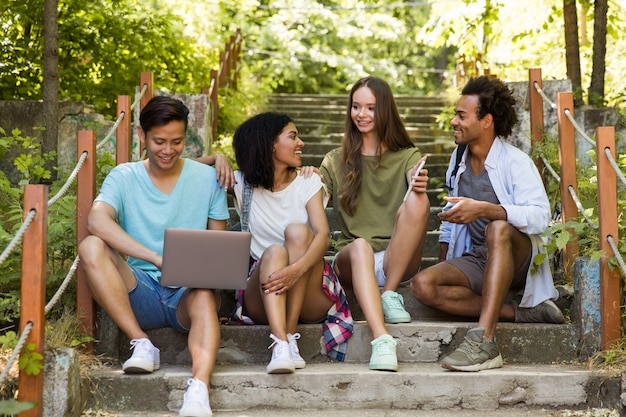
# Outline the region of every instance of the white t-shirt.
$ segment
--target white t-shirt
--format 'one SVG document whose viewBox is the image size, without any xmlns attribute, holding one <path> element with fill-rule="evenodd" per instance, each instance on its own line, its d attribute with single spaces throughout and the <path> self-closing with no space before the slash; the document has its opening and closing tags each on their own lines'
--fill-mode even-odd
<svg viewBox="0 0 626 417">
<path fill-rule="evenodd" d="M 249 216 L 249 230 L 252 234 L 251 247 L 251 256 L 256 260 L 260 259 L 266 248 L 273 244 L 284 245 L 284 231 L 289 224 L 300 223 L 310 226 L 306 205 L 309 200 L 324 186 L 318 175 L 312 175 L 308 179 L 298 174 L 294 181 L 284 189 L 276 192 L 272 192 L 266 189 L 258 187 L 254 187 Z M 243 199 L 243 174 L 239 171 L 235 171 L 235 176 L 237 183 L 234 188 L 236 200 L 234 206 L 241 217 L 241 209 L 240 204 Z M 328 201 L 328 196 L 324 192 L 324 208 Z"/>
</svg>

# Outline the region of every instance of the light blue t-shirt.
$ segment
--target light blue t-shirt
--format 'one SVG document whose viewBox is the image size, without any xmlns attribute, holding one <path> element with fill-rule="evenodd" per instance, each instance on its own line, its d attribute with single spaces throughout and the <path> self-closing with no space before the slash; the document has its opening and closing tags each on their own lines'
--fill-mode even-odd
<svg viewBox="0 0 626 417">
<path fill-rule="evenodd" d="M 136 240 L 157 253 L 162 254 L 165 228 L 207 229 L 208 218 L 224 221 L 229 218 L 225 191 L 218 186 L 215 168 L 189 159 L 184 159 L 184 165 L 178 181 L 169 195 L 163 193 L 153 184 L 145 168 L 143 161 L 127 163 L 116 166 L 106 177 L 95 201 L 105 202 L 115 208 L 117 221 L 124 230 Z M 161 277 L 158 268 L 149 262 L 129 257 L 128 263 L 147 272 L 157 281 Z"/>
</svg>

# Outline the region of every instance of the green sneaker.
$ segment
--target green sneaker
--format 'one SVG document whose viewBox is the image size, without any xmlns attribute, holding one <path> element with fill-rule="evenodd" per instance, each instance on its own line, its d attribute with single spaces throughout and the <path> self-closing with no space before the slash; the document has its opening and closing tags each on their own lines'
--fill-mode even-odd
<svg viewBox="0 0 626 417">
<path fill-rule="evenodd" d="M 512 301 L 515 312 L 515 322 L 532 323 L 547 323 L 560 324 L 564 323 L 564 317 L 561 311 L 555 303 L 549 299 L 532 308 L 527 308 L 519 307 L 519 303 L 516 299 Z"/>
<path fill-rule="evenodd" d="M 385 334 L 375 339 L 371 342 L 372 350 L 371 358 L 369 364 L 369 369 L 373 370 L 396 371 L 398 370 L 398 365 L 396 353 L 396 347 L 397 343 L 391 335 Z"/>
<path fill-rule="evenodd" d="M 405 310 L 404 305 L 403 297 L 396 292 L 387 290 L 381 296 L 385 322 L 394 324 L 399 323 L 406 323 L 411 322 L 411 315 Z"/>
<path fill-rule="evenodd" d="M 469 371 L 473 372 L 502 367 L 503 363 L 502 358 L 496 341 L 491 341 L 483 336 L 484 328 L 478 327 L 469 330 L 464 340 L 458 348 L 448 356 L 442 360 L 442 366 L 447 369 L 459 371 Z"/>
</svg>

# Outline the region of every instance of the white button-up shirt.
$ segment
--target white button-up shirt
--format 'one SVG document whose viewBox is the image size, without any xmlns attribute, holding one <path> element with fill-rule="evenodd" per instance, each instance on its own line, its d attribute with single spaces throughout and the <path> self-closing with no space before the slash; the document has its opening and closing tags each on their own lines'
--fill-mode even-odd
<svg viewBox="0 0 626 417">
<path fill-rule="evenodd" d="M 558 293 L 554 285 L 547 256 L 542 264 L 535 268 L 532 261 L 537 253 L 545 253 L 543 233 L 548 225 L 551 209 L 540 174 L 530 157 L 519 149 L 496 138 L 491 147 L 485 161 L 485 169 L 500 204 L 507 211 L 507 222 L 530 237 L 532 244 L 531 264 L 527 277 L 521 307 L 533 307 L 548 299 L 558 299 Z M 470 234 L 467 225 L 442 221 L 439 241 L 449 244 L 446 260 L 455 258 L 472 249 Z M 458 196 L 459 177 L 466 169 L 465 161 L 468 153 L 467 147 L 455 177 L 450 178 L 456 162 L 456 149 L 452 154 L 446 176 L 446 184 L 454 184 L 449 195 Z M 454 204 L 448 203 L 442 210 L 448 211 Z"/>
</svg>

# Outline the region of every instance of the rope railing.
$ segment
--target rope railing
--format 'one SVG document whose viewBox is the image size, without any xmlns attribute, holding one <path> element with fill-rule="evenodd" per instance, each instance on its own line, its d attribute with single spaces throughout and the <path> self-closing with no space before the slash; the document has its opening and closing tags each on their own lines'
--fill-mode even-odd
<svg viewBox="0 0 626 417">
<path fill-rule="evenodd" d="M 571 123 L 574 128 L 581 136 L 587 143 L 594 147 L 596 146 L 596 142 L 590 138 L 577 122 L 572 115 L 570 109 L 565 109 L 564 113 Z M 605 153 L 611 165 L 615 171 L 621 182 L 626 186 L 626 178 L 617 164 L 611 153 L 605 148 Z M 546 95 L 544 91 L 539 86 L 537 82 L 534 82 L 533 85 L 537 92 L 538 92 L 545 102 L 547 102 L 552 109 L 556 109 L 557 105 L 551 101 Z M 545 163 L 545 158 L 542 157 L 542 159 Z"/>
<path fill-rule="evenodd" d="M 25 327 L 10 357 L 9 358 L 5 367 L 0 374 L 0 387 L 4 384 L 6 378 L 10 370 L 21 351 L 28 337 L 33 326 L 33 322 L 28 322 Z"/>
<path fill-rule="evenodd" d="M 556 172 L 547 159 L 543 154 L 540 154 L 540 157 L 544 165 L 544 166 L 555 180 L 558 183 L 560 183 L 560 177 Z"/>
<path fill-rule="evenodd" d="M 24 221 L 7 247 L 0 256 L 0 265 L 2 265 L 7 258 L 21 240 L 26 230 L 32 221 L 36 214 L 36 210 L 31 210 L 28 214 Z"/>
<path fill-rule="evenodd" d="M 78 256 L 77 256 L 74 261 L 67 274 L 64 280 L 53 297 L 51 299 L 46 305 L 44 311 L 45 315 L 49 313 L 54 306 L 58 302 L 62 295 L 65 291 L 75 273 L 78 266 L 80 260 Z"/>
<path fill-rule="evenodd" d="M 625 277 L 626 275 L 626 264 L 614 240 L 613 236 L 608 235 L 607 240 L 620 267 Z"/>
<path fill-rule="evenodd" d="M 0 374 L 0 385 L 3 384 L 15 362 L 19 357 L 27 340 L 35 342 L 38 347 L 43 349 L 43 324 L 39 322 L 37 311 L 39 311 L 43 318 L 48 314 L 59 301 L 67 289 L 72 279 L 76 274 L 80 260 L 77 255 L 65 278 L 49 302 L 33 309 L 29 306 L 25 315 L 23 302 L 21 317 L 25 320 L 30 319 L 22 330 L 21 334 L 11 356 Z M 96 148 L 93 141 L 89 152 L 85 151 L 81 152 L 79 159 L 68 178 L 60 189 L 53 197 L 46 201 L 42 201 L 38 208 L 42 208 L 43 224 L 47 222 L 47 209 L 58 201 L 65 195 L 79 175 L 83 176 L 80 172 L 89 155 L 93 151 L 102 147 L 113 135 L 129 112 L 128 108 L 120 112 L 118 118 L 109 132 Z M 31 209 L 24 218 L 23 222 L 18 231 L 0 257 L 0 265 L 4 262 L 23 239 L 35 219 L 38 225 L 36 233 L 45 232 L 45 228 L 40 227 L 42 219 L 37 217 L 37 210 Z M 23 382 L 28 388 L 25 398 L 31 398 L 41 404 L 41 393 L 35 394 L 34 399 L 31 391 L 33 380 L 30 378 L 35 378 L 37 386 L 41 383 L 39 377 L 31 376 L 20 371 L 20 397 L 22 392 Z M 152 95 L 151 88 L 152 82 L 151 73 L 142 73 L 142 87 L 129 109 L 134 109 L 142 100 L 149 90 Z M 39 274 L 44 273 L 34 282 L 29 280 L 29 288 L 36 292 L 38 291 L 35 287 L 41 288 L 41 294 L 45 299 L 45 288 L 39 285 L 45 286 L 45 268 L 41 270 L 36 268 Z M 30 238 L 24 241 L 23 251 L 27 251 L 27 242 L 29 252 L 36 248 L 32 246 L 34 242 Z M 45 261 L 45 248 L 42 248 L 43 256 L 39 252 L 34 258 L 39 258 L 38 265 Z M 22 269 L 22 280 L 26 270 L 32 271 L 29 264 L 25 268 L 23 260 Z M 29 185 L 25 190 L 25 208 L 30 198 L 26 197 Z M 122 141 L 127 141 L 130 139 L 123 134 Z M 94 170 L 90 167 L 90 177 L 94 174 Z M 29 271 L 26 276 L 33 277 Z M 33 334 L 33 328 L 38 329 Z M 45 238 L 42 245 L 46 245 Z M 123 97 L 118 97 L 118 108 L 119 100 Z"/>
<path fill-rule="evenodd" d="M 30 333 L 34 323 L 29 322 L 22 332 L 15 347 L 0 376 L 0 386 L 4 383 L 9 371 L 22 350 L 24 344 Z M 31 210 L 26 217 L 23 223 L 7 248 L 0 257 L 0 264 L 2 264 L 19 242 L 23 236 L 36 214 L 36 210 Z M 61 297 L 67 288 L 75 272 L 79 262 L 79 258 L 77 256 L 72 266 L 63 282 L 58 289 L 55 294 L 45 307 L 44 312 L 44 316 L 48 314 Z M 62 197 L 67 191 L 76 178 L 87 157 L 87 153 L 85 151 L 81 156 L 73 171 L 66 182 L 56 195 L 47 202 L 48 207 L 52 205 Z"/>
<path fill-rule="evenodd" d="M 572 115 L 570 109 L 565 108 L 567 109 L 564 109 L 564 113 L 571 123 L 574 128 L 581 136 L 584 140 L 588 142 L 592 147 L 596 146 L 596 142 L 588 136 L 582 128 L 576 121 Z"/>
<path fill-rule="evenodd" d="M 131 104 L 130 108 L 132 112 L 135 108 L 140 102 L 144 95 L 148 89 L 148 84 L 144 84 L 139 94 L 136 94 L 136 96 L 135 101 Z"/>
<path fill-rule="evenodd" d="M 551 109 L 556 110 L 557 106 L 557 105 L 548 98 L 543 90 L 536 81 L 535 83 L 534 81 L 533 85 L 536 90 L 541 97 L 542 97 L 545 102 L 547 102 Z"/>
<path fill-rule="evenodd" d="M 606 148 L 605 147 L 604 152 L 610 164 L 616 173 L 618 178 L 620 178 L 621 181 L 624 186 L 626 186 L 626 178 L 621 170 L 617 164 L 610 150 L 611 149 Z"/>
<path fill-rule="evenodd" d="M 118 116 L 114 124 L 107 134 L 105 136 L 103 140 L 96 145 L 96 150 L 100 150 L 107 142 L 113 135 L 121 123 L 125 116 L 125 112 L 121 112 Z"/>
<path fill-rule="evenodd" d="M 593 222 L 593 220 L 586 215 L 585 210 L 573 186 L 569 185 L 571 186 L 568 186 L 568 190 L 578 209 L 578 211 L 592 228 L 594 229 L 598 229 L 598 225 Z"/>
<path fill-rule="evenodd" d="M 85 151 L 81 156 L 75 167 L 63 186 L 57 193 L 57 194 L 48 201 L 48 207 L 54 205 L 67 191 L 76 178 L 76 177 L 88 155 Z"/>
<path fill-rule="evenodd" d="M 21 352 L 25 343 L 34 343 L 38 351 L 43 354 L 45 317 L 59 301 L 68 287 L 73 277 L 77 274 L 77 308 L 81 313 L 83 331 L 92 336 L 94 329 L 93 322 L 85 318 L 94 313 L 92 296 L 85 287 L 84 272 L 79 270 L 80 258 L 76 257 L 65 278 L 49 302 L 45 303 L 46 257 L 47 209 L 63 197 L 77 178 L 79 183 L 77 194 L 77 243 L 88 234 L 84 221 L 79 220 L 86 218 L 94 197 L 95 181 L 95 155 L 115 134 L 116 159 L 118 163 L 126 162 L 130 154 L 128 146 L 130 142 L 130 123 L 128 115 L 132 115 L 138 105 L 144 106 L 153 94 L 152 73 L 143 72 L 140 78 L 141 89 L 135 96 L 133 103 L 129 105 L 128 96 L 118 96 L 118 115 L 113 125 L 103 139 L 96 145 L 94 132 L 79 132 L 78 139 L 80 157 L 70 176 L 56 194 L 47 201 L 47 187 L 40 185 L 29 185 L 25 187 L 25 212 L 30 203 L 36 204 L 27 214 L 16 235 L 0 256 L 0 265 L 6 260 L 23 238 L 23 253 L 32 253 L 29 263 L 22 257 L 22 288 L 28 288 L 33 297 L 27 296 L 22 290 L 21 317 L 26 323 L 9 360 L 0 374 L 0 385 L 3 383 Z M 221 76 L 226 78 L 224 84 L 212 77 L 211 90 L 216 89 L 221 85 L 236 89 L 237 73 L 237 63 L 240 58 L 242 36 L 238 29 L 237 36 L 232 36 L 224 54 L 228 60 L 220 65 Z M 43 375 L 30 375 L 20 368 L 19 385 L 19 401 L 35 401 L 39 410 L 37 416 L 42 412 L 42 393 Z M 86 171 L 83 165 L 92 154 Z M 36 216 L 39 210 L 42 215 Z"/>
<path fill-rule="evenodd" d="M 114 134 L 126 115 L 126 112 L 120 112 L 114 124 L 109 131 L 102 140 L 97 144 L 96 149 L 99 150 L 103 147 Z M 138 105 L 141 100 L 148 89 L 149 86 L 146 84 L 144 84 L 139 94 L 137 94 L 135 100 L 130 106 L 131 112 Z"/>
<path fill-rule="evenodd" d="M 560 184 L 560 191 L 562 199 L 562 221 L 566 222 L 583 217 L 593 230 L 597 230 L 599 241 L 599 249 L 603 255 L 599 258 L 599 303 L 595 298 L 585 301 L 585 295 L 581 293 L 581 300 L 597 307 L 597 312 L 592 320 L 597 322 L 597 328 L 601 330 L 601 349 L 609 349 L 622 338 L 621 313 L 622 296 L 620 270 L 622 275 L 626 277 L 626 264 L 616 242 L 619 231 L 619 198 L 616 179 L 619 178 L 622 184 L 626 186 L 626 179 L 615 159 L 615 128 L 611 126 L 600 126 L 595 129 L 595 140 L 591 139 L 576 121 L 574 117 L 573 93 L 557 93 L 557 104 L 553 103 L 541 88 L 541 69 L 531 69 L 529 73 L 530 83 L 530 94 L 531 132 L 536 143 L 541 142 L 544 130 L 543 115 L 544 103 L 557 110 L 557 120 L 559 131 L 559 159 L 561 174 L 557 177 L 544 156 L 540 157 L 545 166 Z M 586 214 L 577 195 L 576 152 L 576 133 L 596 150 L 598 218 L 597 224 Z M 580 253 L 577 241 L 569 241 L 563 249 L 564 271 L 571 275 L 575 257 Z M 619 268 L 609 265 L 614 255 Z"/>
</svg>

